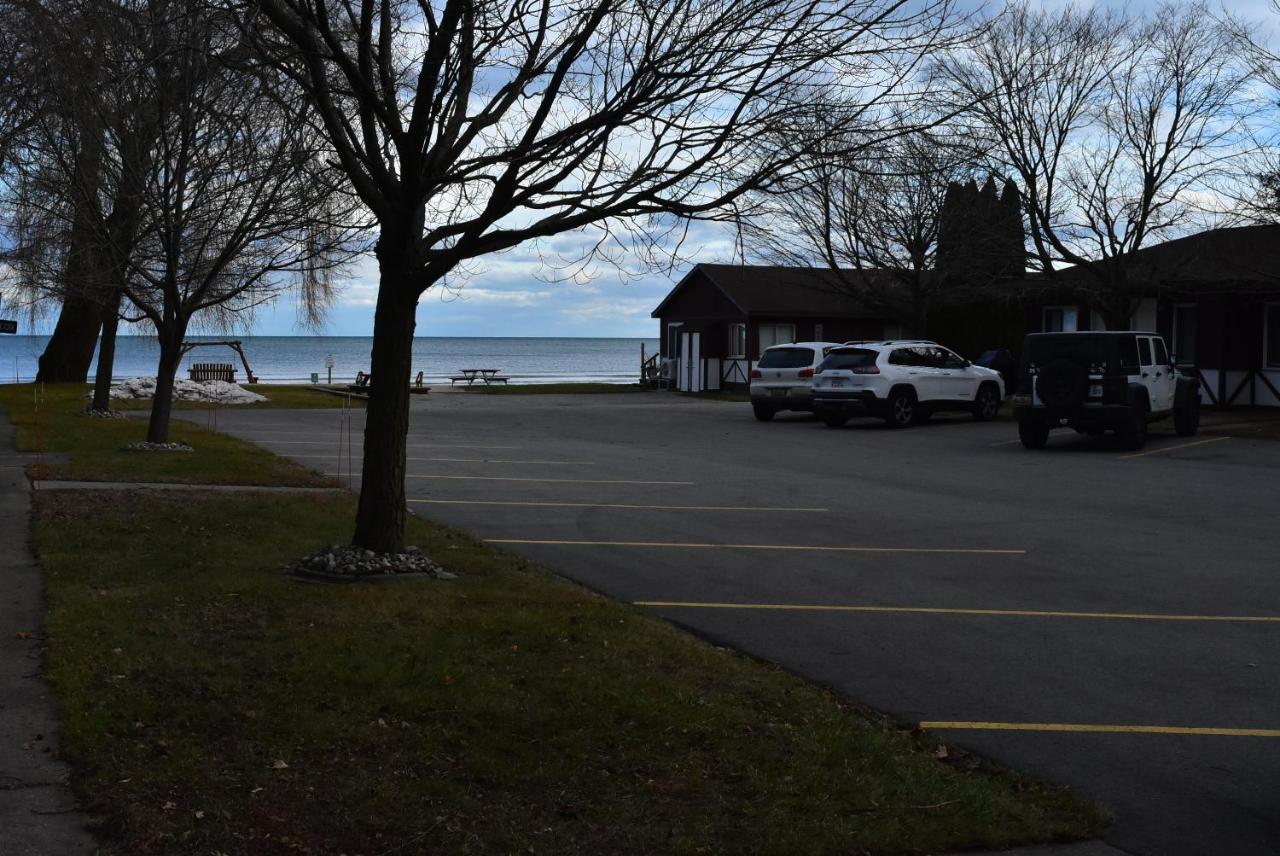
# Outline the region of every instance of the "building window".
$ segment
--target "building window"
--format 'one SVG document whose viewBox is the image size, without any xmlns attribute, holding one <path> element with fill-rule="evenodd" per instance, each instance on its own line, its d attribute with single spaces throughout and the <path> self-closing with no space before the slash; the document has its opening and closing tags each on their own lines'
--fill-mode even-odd
<svg viewBox="0 0 1280 856">
<path fill-rule="evenodd" d="M 772 345 L 791 343 L 795 341 L 795 324 L 761 324 L 759 328 L 759 348 L 761 352 Z"/>
<path fill-rule="evenodd" d="M 746 324 L 728 324 L 728 359 L 744 359 L 746 356 Z"/>
<path fill-rule="evenodd" d="M 1280 369 L 1280 302 L 1266 305 L 1265 318 L 1265 356 L 1266 368 Z"/>
<path fill-rule="evenodd" d="M 824 326 L 821 322 L 814 325 L 814 341 L 823 341 L 824 337 Z"/>
<path fill-rule="evenodd" d="M 1066 306 L 1048 306 L 1043 308 L 1043 322 L 1042 326 L 1043 332 L 1074 332 L 1078 330 L 1078 315 L 1076 307 Z"/>
</svg>

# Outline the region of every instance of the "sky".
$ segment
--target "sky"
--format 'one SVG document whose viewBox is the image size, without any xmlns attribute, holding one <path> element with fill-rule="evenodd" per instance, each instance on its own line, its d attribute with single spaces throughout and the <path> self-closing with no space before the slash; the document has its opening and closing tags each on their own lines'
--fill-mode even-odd
<svg viewBox="0 0 1280 856">
<path fill-rule="evenodd" d="M 731 261 L 734 251 L 733 233 L 721 224 L 693 224 L 677 258 L 666 269 L 644 269 L 636 265 L 625 273 L 608 264 L 597 264 L 587 276 L 567 264 L 581 255 L 589 236 L 573 233 L 469 263 L 465 277 L 425 292 L 417 308 L 417 336 L 658 337 L 658 321 L 649 315 L 695 262 Z M 320 333 L 328 335 L 371 335 L 377 290 L 377 263 L 370 253 L 356 262 L 347 276 L 338 280 L 337 298 Z M 257 313 L 252 333 L 259 335 L 307 335 L 311 332 L 299 325 L 295 301 L 286 295 L 273 307 Z"/>
</svg>

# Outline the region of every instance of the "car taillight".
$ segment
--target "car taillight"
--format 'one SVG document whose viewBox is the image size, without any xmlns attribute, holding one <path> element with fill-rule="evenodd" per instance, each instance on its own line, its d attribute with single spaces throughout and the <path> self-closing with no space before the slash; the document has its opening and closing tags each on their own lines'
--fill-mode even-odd
<svg viewBox="0 0 1280 856">
<path fill-rule="evenodd" d="M 751 379 L 759 379 L 763 378 L 762 372 L 758 369 L 753 369 L 750 374 Z"/>
<path fill-rule="evenodd" d="M 815 372 L 814 368 L 807 368 L 801 369 L 798 373 L 798 377 L 803 378 L 809 378 L 814 376 Z"/>
<path fill-rule="evenodd" d="M 852 371 L 856 374 L 876 374 L 880 373 L 879 368 L 874 365 L 869 366 L 855 367 Z"/>
</svg>

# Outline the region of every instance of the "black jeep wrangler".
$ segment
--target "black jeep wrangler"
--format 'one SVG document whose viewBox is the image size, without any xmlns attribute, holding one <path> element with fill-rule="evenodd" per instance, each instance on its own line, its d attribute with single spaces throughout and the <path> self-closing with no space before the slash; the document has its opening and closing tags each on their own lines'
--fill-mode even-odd
<svg viewBox="0 0 1280 856">
<path fill-rule="evenodd" d="M 1024 341 L 1017 384 L 1012 399 L 1022 444 L 1029 449 L 1042 449 L 1052 428 L 1062 426 L 1093 435 L 1114 429 L 1125 449 L 1136 450 L 1144 445 L 1149 423 L 1172 415 L 1177 434 L 1190 437 L 1198 432 L 1200 411 L 1199 380 L 1179 373 L 1160 336 L 1141 332 L 1069 332 L 1029 334 Z"/>
</svg>

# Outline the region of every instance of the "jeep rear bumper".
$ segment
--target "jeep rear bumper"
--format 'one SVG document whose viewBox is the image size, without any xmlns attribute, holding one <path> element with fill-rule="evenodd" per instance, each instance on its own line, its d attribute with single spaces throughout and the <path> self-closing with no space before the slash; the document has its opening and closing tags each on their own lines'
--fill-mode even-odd
<svg viewBox="0 0 1280 856">
<path fill-rule="evenodd" d="M 1016 420 L 1031 419 L 1042 421 L 1050 425 L 1066 425 L 1072 427 L 1093 427 L 1114 428 L 1132 417 L 1133 411 L 1132 406 L 1125 404 L 1093 404 L 1087 403 L 1071 408 L 1055 408 L 1040 406 L 1019 405 L 1015 407 L 1013 412 Z"/>
</svg>

